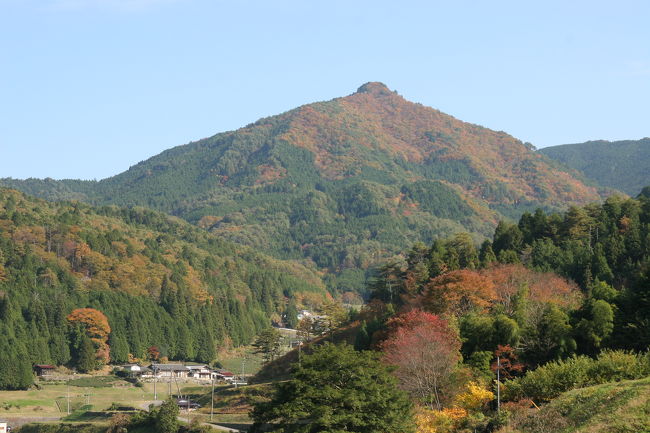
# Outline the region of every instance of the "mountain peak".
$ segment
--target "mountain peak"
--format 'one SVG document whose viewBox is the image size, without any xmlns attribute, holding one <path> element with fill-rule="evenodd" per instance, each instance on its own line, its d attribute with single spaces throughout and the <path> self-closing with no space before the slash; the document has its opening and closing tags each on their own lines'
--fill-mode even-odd
<svg viewBox="0 0 650 433">
<path fill-rule="evenodd" d="M 378 96 L 389 95 L 393 93 L 386 85 L 380 82 L 369 82 L 364 84 L 358 88 L 356 93 L 364 93 L 373 95 Z"/>
</svg>

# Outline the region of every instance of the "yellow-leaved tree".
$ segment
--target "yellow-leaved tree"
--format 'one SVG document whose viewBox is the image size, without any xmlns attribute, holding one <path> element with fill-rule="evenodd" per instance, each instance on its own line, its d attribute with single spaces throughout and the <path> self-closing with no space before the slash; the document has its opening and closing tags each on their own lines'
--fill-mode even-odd
<svg viewBox="0 0 650 433">
<path fill-rule="evenodd" d="M 475 411 L 484 408 L 486 404 L 495 398 L 494 394 L 488 389 L 477 382 L 469 381 L 464 392 L 456 396 L 455 402 L 455 406 L 463 409 L 467 411 Z"/>
</svg>

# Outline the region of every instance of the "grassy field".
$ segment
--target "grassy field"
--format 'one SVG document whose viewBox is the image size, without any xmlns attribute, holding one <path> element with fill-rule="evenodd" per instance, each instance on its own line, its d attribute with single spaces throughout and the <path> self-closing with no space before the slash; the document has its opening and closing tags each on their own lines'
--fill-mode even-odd
<svg viewBox="0 0 650 433">
<path fill-rule="evenodd" d="M 257 385 L 252 385 L 236 387 L 228 386 L 223 386 L 215 388 L 214 411 L 211 422 L 239 428 L 250 425 L 252 421 L 249 416 L 249 413 L 252 409 L 254 403 L 263 401 L 271 395 L 272 391 L 272 386 L 267 384 L 261 384 Z M 190 418 L 199 420 L 202 422 L 210 422 L 210 392 L 203 389 L 187 389 L 194 394 L 194 399 L 202 405 L 202 408 L 190 414 Z M 186 416 L 186 412 L 181 412 L 181 417 Z M 203 396 L 198 393 L 204 392 Z"/>
<path fill-rule="evenodd" d="M 245 346 L 225 352 L 219 353 L 219 359 L 224 369 L 228 370 L 236 375 L 240 375 L 243 371 L 246 376 L 255 375 L 261 368 L 263 363 L 263 359 L 262 355 L 253 353 L 254 348 L 251 346 Z M 288 351 L 288 346 L 283 350 Z"/>
<path fill-rule="evenodd" d="M 639 380 L 616 382 L 573 390 L 565 393 L 540 409 L 524 413 L 520 413 L 514 416 L 510 427 L 503 429 L 499 433 L 650 433 L 650 377 Z"/>
<path fill-rule="evenodd" d="M 139 409 L 145 409 L 154 399 L 154 383 L 146 383 L 141 387 L 110 377 L 100 377 L 93 380 L 74 380 L 70 384 L 84 385 L 88 386 L 79 386 L 60 384 L 42 384 L 40 389 L 36 389 L 24 391 L 0 391 L 0 418 L 7 417 L 45 417 L 66 416 L 68 407 L 68 395 L 72 412 L 80 409 L 85 406 L 87 410 L 96 411 L 105 411 L 114 405 Z M 201 385 L 180 383 L 171 385 L 172 396 L 178 393 L 178 387 L 184 395 L 188 393 L 199 395 L 209 391 L 210 385 Z M 170 388 L 168 383 L 157 383 L 158 399 L 164 399 L 168 397 Z"/>
<path fill-rule="evenodd" d="M 41 389 L 24 391 L 0 391 L 0 419 L 10 419 L 13 425 L 24 422 L 63 422 L 68 424 L 106 426 L 113 413 L 109 410 L 118 407 L 122 410 L 128 408 L 145 409 L 153 400 L 153 383 L 146 383 L 139 387 L 111 376 L 78 378 L 69 382 L 79 386 L 41 383 Z M 214 412 L 211 422 L 235 427 L 250 425 L 251 421 L 248 414 L 255 402 L 265 399 L 271 389 L 269 385 L 232 386 L 220 384 L 215 387 Z M 211 384 L 172 383 L 172 395 L 176 396 L 180 387 L 180 393 L 203 405 L 200 409 L 188 412 L 181 410 L 180 417 L 185 421 L 189 415 L 189 421 L 210 422 L 210 410 Z M 159 401 L 169 396 L 169 384 L 158 382 L 157 387 Z M 67 413 L 68 394 L 71 413 Z"/>
</svg>

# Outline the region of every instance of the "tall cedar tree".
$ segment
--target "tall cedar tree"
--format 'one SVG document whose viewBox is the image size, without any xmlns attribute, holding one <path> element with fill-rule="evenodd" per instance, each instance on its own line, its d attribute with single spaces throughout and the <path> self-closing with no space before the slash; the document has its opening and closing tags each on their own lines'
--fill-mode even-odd
<svg viewBox="0 0 650 433">
<path fill-rule="evenodd" d="M 296 433 L 336 432 L 383 433 L 408 433 L 414 431 L 412 407 L 405 393 L 399 390 L 389 368 L 378 359 L 378 355 L 371 352 L 357 352 L 351 346 L 326 343 L 314 350 L 313 354 L 305 356 L 300 366 L 296 367 L 293 380 L 276 385 L 276 394 L 271 401 L 257 404 L 253 412 L 254 425 L 251 431 L 256 432 L 268 431 L 265 425 L 272 424 L 275 432 Z"/>
<path fill-rule="evenodd" d="M 76 349 L 78 350 L 77 359 L 76 365 L 78 370 L 83 373 L 87 373 L 92 371 L 96 369 L 97 365 L 97 360 L 95 354 L 95 350 L 92 342 L 90 338 L 84 334 L 81 337 L 80 346 Z"/>
<path fill-rule="evenodd" d="M 256 338 L 253 344 L 255 348 L 254 353 L 261 353 L 265 362 L 273 361 L 280 353 L 282 338 L 280 332 L 276 329 L 271 327 L 261 332 Z"/>
</svg>

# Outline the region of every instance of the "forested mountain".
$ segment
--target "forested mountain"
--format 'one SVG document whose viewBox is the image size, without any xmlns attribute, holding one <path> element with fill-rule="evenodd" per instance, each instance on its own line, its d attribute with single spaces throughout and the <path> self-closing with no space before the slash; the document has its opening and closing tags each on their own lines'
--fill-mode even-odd
<svg viewBox="0 0 650 433">
<path fill-rule="evenodd" d="M 562 145 L 543 148 L 539 152 L 570 167 L 580 171 L 587 177 L 602 186 L 617 189 L 626 193 L 631 196 L 636 196 L 642 188 L 650 184 L 650 137 L 639 140 L 611 141 L 591 141 L 583 143 Z"/>
<path fill-rule="evenodd" d="M 53 203 L 31 198 L 13 190 L 0 189 L 0 366 L 0 388 L 14 387 L 24 371 L 31 381 L 31 363 L 78 364 L 83 340 L 71 324 L 89 311 L 100 323 L 104 314 L 108 323 L 99 327 L 110 348 L 110 361 L 127 362 L 130 354 L 137 358 L 147 358 L 147 349 L 155 345 L 161 356 L 179 360 L 212 361 L 218 347 L 248 343 L 256 334 L 284 311 L 288 300 L 321 299 L 325 296 L 324 285 L 316 273 L 299 264 L 270 258 L 247 247 L 233 244 L 177 218 L 142 208 L 125 209 L 112 206 L 97 208 L 77 203 Z M 79 308 L 90 308 L 94 310 L 79 310 L 74 316 L 69 313 Z"/>
<path fill-rule="evenodd" d="M 418 240 L 428 241 L 460 231 L 469 231 L 478 239 L 491 233 L 498 219 L 518 217 L 523 211 L 539 207 L 551 210 L 598 199 L 597 190 L 550 164 L 530 146 L 506 134 L 461 121 L 432 108 L 407 101 L 381 83 L 367 83 L 347 97 L 306 105 L 285 113 L 260 120 L 241 129 L 173 148 L 134 166 L 122 174 L 98 182 L 3 179 L 4 184 L 47 199 L 77 199 L 98 205 L 140 205 L 174 214 L 240 244 L 250 245 L 280 258 L 308 258 L 337 277 L 327 281 L 341 290 L 362 289 L 367 266 L 404 248 Z"/>
</svg>

